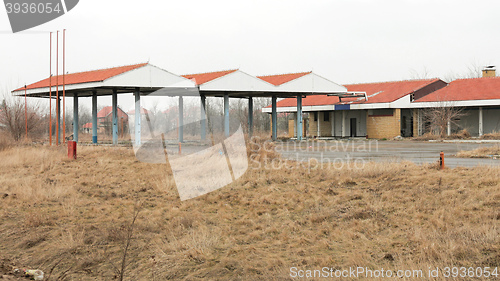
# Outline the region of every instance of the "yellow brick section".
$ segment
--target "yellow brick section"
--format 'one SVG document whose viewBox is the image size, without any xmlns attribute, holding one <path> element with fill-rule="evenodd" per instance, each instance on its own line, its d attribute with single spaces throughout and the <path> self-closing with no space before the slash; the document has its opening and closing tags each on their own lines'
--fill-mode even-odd
<svg viewBox="0 0 500 281">
<path fill-rule="evenodd" d="M 401 131 L 400 127 L 401 109 L 394 109 L 393 116 L 380 116 L 370 117 L 367 111 L 367 132 L 368 138 L 374 138 L 379 139 L 388 138 L 386 139 L 393 138 L 399 136 Z"/>
<path fill-rule="evenodd" d="M 331 129 L 331 118 L 329 119 L 330 121 L 324 121 L 324 114 L 328 114 L 330 118 L 330 112 L 319 112 L 318 116 L 318 120 L 320 125 L 320 137 L 328 136 L 332 136 Z M 314 121 L 314 113 L 310 113 L 309 116 L 309 132 L 310 136 L 315 137 L 317 136 L 318 129 L 317 126 L 317 121 Z"/>
</svg>

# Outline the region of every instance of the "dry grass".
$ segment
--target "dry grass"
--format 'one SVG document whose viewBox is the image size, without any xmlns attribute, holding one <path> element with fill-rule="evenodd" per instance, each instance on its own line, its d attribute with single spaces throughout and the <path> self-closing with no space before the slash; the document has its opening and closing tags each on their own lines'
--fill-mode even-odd
<svg viewBox="0 0 500 281">
<path fill-rule="evenodd" d="M 305 269 L 313 269 L 325 266 L 341 269 L 356 266 L 373 268 L 412 269 L 427 270 L 429 266 L 500 266 L 500 172 L 498 168 L 483 167 L 472 169 L 459 168 L 440 171 L 430 166 L 418 166 L 411 163 L 370 163 L 363 169 L 307 169 L 290 161 L 289 169 L 251 169 L 239 180 L 219 190 L 188 201 L 180 202 L 170 171 L 165 165 L 140 163 L 135 158 L 130 148 L 80 147 L 77 161 L 66 160 L 64 149 L 41 147 L 14 147 L 0 152 L 0 221 L 0 264 L 37 268 L 50 272 L 53 267 L 52 280 L 112 280 L 117 276 L 112 264 L 119 264 L 127 226 L 130 222 L 136 202 L 141 202 L 143 207 L 138 218 L 130 251 L 126 280 L 289 280 L 289 268 L 293 266 Z M 272 152 L 260 151 L 251 158 L 265 167 L 278 156 Z"/>
<path fill-rule="evenodd" d="M 482 136 L 481 135 L 481 139 L 490 140 L 500 140 L 500 132 L 491 132 L 493 133 L 485 134 Z"/>
<path fill-rule="evenodd" d="M 496 158 L 500 157 L 500 144 L 499 146 L 498 144 L 494 146 L 482 147 L 469 151 L 461 151 L 457 153 L 456 157 L 465 158 Z"/>
</svg>

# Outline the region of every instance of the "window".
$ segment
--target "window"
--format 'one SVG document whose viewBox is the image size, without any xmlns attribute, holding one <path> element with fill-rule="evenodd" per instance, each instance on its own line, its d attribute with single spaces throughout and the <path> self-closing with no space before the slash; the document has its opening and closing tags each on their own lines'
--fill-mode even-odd
<svg viewBox="0 0 500 281">
<path fill-rule="evenodd" d="M 318 112 L 314 112 L 314 121 L 318 121 Z"/>
<path fill-rule="evenodd" d="M 324 116 L 323 121 L 328 122 L 329 122 L 330 112 L 323 112 L 323 118 Z"/>
</svg>

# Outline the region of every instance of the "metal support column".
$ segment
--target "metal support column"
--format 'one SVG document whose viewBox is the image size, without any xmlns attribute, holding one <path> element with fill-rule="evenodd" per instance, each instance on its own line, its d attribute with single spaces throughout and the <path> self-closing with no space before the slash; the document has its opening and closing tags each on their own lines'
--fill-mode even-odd
<svg viewBox="0 0 500 281">
<path fill-rule="evenodd" d="M 318 111 L 317 114 L 317 136 L 319 139 L 320 135 L 320 113 L 322 112 Z"/>
<path fill-rule="evenodd" d="M 483 136 L 484 132 L 483 117 L 483 108 L 481 107 L 479 107 L 479 136 Z"/>
<path fill-rule="evenodd" d="M 226 138 L 229 137 L 230 133 L 229 120 L 229 98 L 228 94 L 224 94 L 224 134 Z"/>
<path fill-rule="evenodd" d="M 92 140 L 93 144 L 97 144 L 98 139 L 97 130 L 98 125 L 97 118 L 97 92 L 95 91 L 93 91 L 92 96 Z"/>
<path fill-rule="evenodd" d="M 207 119 L 206 121 L 207 116 L 206 109 L 206 96 L 202 95 L 201 96 L 201 106 L 200 115 L 201 113 L 200 120 L 201 139 L 202 141 L 205 140 L 206 140 L 206 125 Z"/>
<path fill-rule="evenodd" d="M 61 107 L 60 104 L 61 100 L 58 96 L 57 99 L 57 114 L 57 125 L 56 123 L 57 129 L 56 128 L 57 133 L 56 140 L 56 144 L 59 145 L 61 141 L 61 109 L 60 111 Z"/>
<path fill-rule="evenodd" d="M 178 130 L 179 134 L 178 139 L 179 137 L 179 142 L 182 143 L 183 141 L 183 124 L 184 126 L 183 117 L 183 97 L 181 96 L 179 96 L 179 126 Z"/>
<path fill-rule="evenodd" d="M 297 123 L 297 140 L 301 141 L 303 136 L 303 129 L 302 110 L 302 95 L 298 95 L 297 98 Z"/>
<path fill-rule="evenodd" d="M 249 137 L 252 137 L 253 133 L 253 97 L 249 97 L 248 106 L 248 133 Z"/>
<path fill-rule="evenodd" d="M 344 110 L 342 110 L 342 127 L 341 125 L 342 129 L 342 137 L 346 137 L 346 125 L 345 121 L 346 117 L 346 111 Z"/>
<path fill-rule="evenodd" d="M 113 145 L 117 145 L 118 143 L 118 111 L 117 100 L 117 90 L 115 89 L 113 89 L 112 98 L 112 133 Z"/>
<path fill-rule="evenodd" d="M 276 96 L 272 96 L 272 135 L 272 140 L 275 141 L 277 140 L 277 108 L 276 104 L 277 102 L 277 98 Z"/>
<path fill-rule="evenodd" d="M 79 94 L 75 93 L 73 99 L 73 140 L 76 142 L 78 142 L 79 125 L 78 106 L 79 108 L 78 101 L 78 95 Z"/>
<path fill-rule="evenodd" d="M 141 110 L 140 93 L 140 89 L 136 87 L 136 91 L 134 92 L 135 102 L 135 113 L 134 118 L 135 116 L 134 129 L 135 132 L 134 137 L 135 145 L 141 145 Z"/>
</svg>

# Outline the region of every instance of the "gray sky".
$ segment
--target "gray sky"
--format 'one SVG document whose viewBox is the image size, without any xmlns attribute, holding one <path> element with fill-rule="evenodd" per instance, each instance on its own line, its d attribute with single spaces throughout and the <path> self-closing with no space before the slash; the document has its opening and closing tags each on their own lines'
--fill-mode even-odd
<svg viewBox="0 0 500 281">
<path fill-rule="evenodd" d="M 431 77 L 446 77 L 452 74 L 466 74 L 470 65 L 500 64 L 500 28 L 498 19 L 500 0 L 461 1 L 393 0 L 341 0 L 337 1 L 315 0 L 306 1 L 284 0 L 221 1 L 217 0 L 175 1 L 81 0 L 79 4 L 67 14 L 53 21 L 18 34 L 12 34 L 4 6 L 0 7 L 0 90 L 11 89 L 49 77 L 49 31 L 67 29 L 66 46 L 66 71 L 74 72 L 150 61 L 155 65 L 177 74 L 184 74 L 237 68 L 254 75 L 272 74 L 312 70 L 322 76 L 340 84 L 409 79 L 415 77 L 411 72 L 423 73 L 425 68 Z"/>
</svg>

